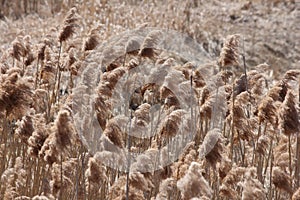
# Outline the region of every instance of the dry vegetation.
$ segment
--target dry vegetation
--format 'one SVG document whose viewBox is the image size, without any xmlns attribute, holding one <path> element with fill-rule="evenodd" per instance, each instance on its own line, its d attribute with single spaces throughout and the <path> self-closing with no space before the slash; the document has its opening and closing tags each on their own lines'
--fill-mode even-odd
<svg viewBox="0 0 300 200">
<path fill-rule="evenodd" d="M 1 0 L 0 5 L 0 193 L 0 199 L 38 200 L 49 199 L 209 199 L 300 199 L 300 121 L 299 117 L 300 87 L 300 46 L 299 42 L 300 4 L 294 1 L 215 1 L 143 1 L 131 0 L 126 2 L 98 0 L 47 0 Z M 147 32 L 147 26 L 174 30 L 185 33 L 199 43 L 202 48 L 196 62 L 155 47 L 160 43 L 163 33 L 158 30 Z M 123 168 L 126 156 L 123 150 L 128 148 L 134 153 L 144 153 L 132 159 L 130 172 Z M 97 116 L 97 124 L 104 130 L 100 136 L 90 125 L 95 123 L 87 112 Z M 95 95 L 94 110 L 90 110 L 83 101 L 90 101 L 84 94 Z M 121 91 L 125 88 L 134 89 L 134 94 L 130 96 Z M 172 147 L 184 148 L 183 152 L 169 153 Z M 112 146 L 116 147 L 117 155 L 109 154 Z M 120 34 L 129 30 L 138 30 L 138 35 L 131 32 Z M 129 84 L 121 85 L 117 82 L 124 81 L 124 76 Z M 119 109 L 114 109 L 118 101 L 123 102 Z M 188 137 L 190 132 L 196 133 L 192 139 Z M 87 146 L 87 141 L 95 141 Z M 138 79 L 141 85 L 136 85 Z"/>
</svg>

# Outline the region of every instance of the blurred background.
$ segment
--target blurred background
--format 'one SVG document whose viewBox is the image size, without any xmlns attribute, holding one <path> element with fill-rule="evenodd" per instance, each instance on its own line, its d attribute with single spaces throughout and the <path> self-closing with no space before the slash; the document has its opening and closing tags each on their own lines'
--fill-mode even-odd
<svg viewBox="0 0 300 200">
<path fill-rule="evenodd" d="M 28 34 L 34 39 L 40 40 L 45 36 L 45 32 L 49 33 L 58 27 L 62 21 L 64 16 L 71 7 L 76 6 L 81 17 L 81 27 L 79 32 L 84 33 L 92 27 L 97 26 L 101 26 L 102 41 L 119 32 L 135 28 L 145 23 L 149 26 L 171 29 L 186 33 L 200 43 L 214 59 L 218 56 L 225 37 L 231 34 L 241 34 L 243 38 L 246 61 L 249 67 L 266 62 L 274 68 L 275 75 L 279 75 L 288 69 L 292 68 L 299 67 L 299 62 L 300 44 L 299 46 L 300 3 L 293 0 L 257 0 L 249 1 L 237 0 L 233 1 L 227 0 L 222 1 L 214 0 L 210 1 L 196 0 L 181 1 L 171 0 L 164 1 L 150 0 L 130 0 L 126 1 L 114 0 L 111 1 L 103 0 L 0 0 L 0 29 L 2 36 L 0 39 L 0 49 L 5 49 L 15 38 L 19 34 Z"/>
</svg>

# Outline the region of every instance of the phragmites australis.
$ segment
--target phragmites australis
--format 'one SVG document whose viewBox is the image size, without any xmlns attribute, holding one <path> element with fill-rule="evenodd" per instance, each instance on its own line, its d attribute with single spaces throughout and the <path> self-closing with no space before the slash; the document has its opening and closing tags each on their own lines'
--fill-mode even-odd
<svg viewBox="0 0 300 200">
<path fill-rule="evenodd" d="M 296 81 L 300 74 L 300 70 L 290 70 L 286 72 L 283 78 L 283 81 L 287 82 L 288 81 Z"/>
<path fill-rule="evenodd" d="M 39 47 L 38 54 L 38 59 L 39 61 L 43 61 L 45 58 L 45 50 L 47 45 L 48 44 L 44 43 L 40 45 L 42 46 Z"/>
<path fill-rule="evenodd" d="M 42 114 L 36 114 L 34 118 L 34 130 L 32 134 L 28 139 L 28 146 L 29 144 L 28 153 L 32 156 L 37 157 L 45 141 L 49 134 L 50 124 L 46 124 L 46 120 Z"/>
<path fill-rule="evenodd" d="M 201 117 L 207 119 L 211 119 L 213 114 L 213 107 L 216 101 L 216 96 L 215 94 L 211 94 L 211 91 L 206 87 L 204 87 L 201 92 L 200 101 L 199 100 L 200 107 L 200 111 Z"/>
<path fill-rule="evenodd" d="M 71 113 L 67 110 L 61 110 L 58 114 L 57 118 L 56 119 L 51 127 L 51 133 L 45 141 L 39 153 L 40 156 L 44 157 L 44 160 L 51 164 L 59 160 L 59 156 L 62 156 L 62 154 L 67 153 L 68 147 L 69 147 L 73 144 L 76 144 L 78 140 L 77 141 L 78 137 L 75 132 L 75 128 L 72 122 Z"/>
<path fill-rule="evenodd" d="M 99 189 L 101 182 L 104 182 L 107 178 L 104 172 L 105 172 L 105 169 L 103 165 L 100 161 L 99 159 L 93 157 L 89 158 L 88 167 L 89 168 L 85 171 L 86 183 L 87 187 L 93 189 L 93 187 L 97 187 L 94 189 Z"/>
<path fill-rule="evenodd" d="M 224 156 L 221 161 L 219 167 L 218 171 L 220 179 L 223 180 L 231 169 L 232 168 L 231 164 L 231 160 L 227 157 L 229 156 Z"/>
<path fill-rule="evenodd" d="M 128 54 L 137 55 L 140 49 L 141 44 L 139 43 L 141 43 L 138 37 L 133 37 L 129 39 L 125 47 L 125 53 Z"/>
<path fill-rule="evenodd" d="M 28 53 L 26 48 L 25 48 L 23 43 L 17 38 L 13 41 L 12 46 L 13 44 L 13 49 L 12 54 L 13 58 L 14 58 L 19 61 L 20 61 L 20 57 L 25 57 L 27 53 Z"/>
<path fill-rule="evenodd" d="M 54 87 L 55 75 L 55 69 L 53 63 L 51 61 L 47 61 L 45 65 L 43 65 L 42 69 L 41 67 L 40 78 L 41 84 L 45 84 L 50 87 Z"/>
<path fill-rule="evenodd" d="M 215 128 L 215 129 L 210 130 L 206 135 L 202 144 L 199 149 L 199 157 L 202 159 L 204 156 L 213 168 L 217 167 L 216 166 L 216 163 L 221 161 L 222 156 L 221 155 L 223 149 L 222 146 L 221 134 L 219 130 Z"/>
<path fill-rule="evenodd" d="M 160 97 L 159 97 L 161 101 L 164 101 L 164 104 L 165 108 L 169 108 L 174 107 L 175 109 L 179 109 L 180 107 L 180 103 L 178 99 L 172 91 L 168 88 L 164 86 L 162 86 L 159 91 L 160 95 Z"/>
<path fill-rule="evenodd" d="M 249 141 L 250 139 L 253 135 L 254 134 L 253 129 L 254 128 L 257 122 L 254 120 L 252 121 L 248 119 L 246 113 L 244 112 L 244 108 L 245 102 L 249 102 L 249 93 L 245 92 L 243 92 L 237 96 L 235 101 L 233 102 L 235 103 L 230 102 L 230 113 L 228 117 L 227 115 L 227 120 L 232 120 L 234 124 L 233 124 L 236 129 L 239 130 L 239 136 L 241 139 Z"/>
<path fill-rule="evenodd" d="M 126 193 L 125 188 L 126 184 L 126 180 L 125 176 L 121 176 L 118 180 L 114 182 L 114 183 L 111 187 L 109 191 L 109 197 L 112 199 L 118 200 L 122 200 L 126 199 Z M 129 197 L 128 199 L 143 200 L 144 200 L 144 196 L 143 191 L 137 189 L 133 187 L 129 190 L 128 198 Z M 130 180 L 129 183 L 130 185 Z"/>
<path fill-rule="evenodd" d="M 22 63 L 26 66 L 29 66 L 35 59 L 35 57 L 32 52 L 31 50 L 32 48 L 31 37 L 29 35 L 25 35 L 27 36 L 24 36 L 23 41 L 24 39 L 24 46 L 26 50 L 26 55 L 25 53 L 26 58 L 24 62 Z"/>
<path fill-rule="evenodd" d="M 201 74 L 200 70 L 195 70 L 193 73 L 193 84 L 194 84 L 196 88 L 201 88 L 205 86 L 206 84 L 206 82 L 204 78 Z"/>
<path fill-rule="evenodd" d="M 248 85 L 247 84 L 249 91 L 250 89 L 251 94 L 255 95 L 260 96 L 264 94 L 264 90 L 266 89 L 266 79 L 263 74 L 264 73 L 259 72 L 256 70 L 252 70 L 247 73 Z"/>
<path fill-rule="evenodd" d="M 113 92 L 114 89 L 119 80 L 123 75 L 126 71 L 127 70 L 123 67 L 119 67 L 111 71 L 103 73 L 101 77 L 101 80 L 98 86 L 98 94 L 106 98 L 108 98 L 112 96 Z"/>
<path fill-rule="evenodd" d="M 95 107 L 97 115 L 97 119 L 102 129 L 105 129 L 107 121 L 107 120 L 111 115 L 111 111 L 109 110 L 110 106 L 105 100 L 106 100 L 101 94 L 99 95 L 98 95 L 95 101 Z"/>
<path fill-rule="evenodd" d="M 160 135 L 164 137 L 169 138 L 175 135 L 176 135 L 177 132 L 180 125 L 181 121 L 185 114 L 185 111 L 183 110 L 175 110 L 169 114 L 162 123 L 159 129 L 159 131 Z"/>
<path fill-rule="evenodd" d="M 246 77 L 247 76 L 243 75 L 238 79 L 236 80 L 234 85 L 235 87 L 233 89 L 234 95 L 236 96 L 243 92 L 247 90 L 247 82 Z"/>
<path fill-rule="evenodd" d="M 9 167 L 2 173 L 0 181 L 1 185 L 6 185 L 6 189 L 4 190 L 2 194 L 3 199 L 15 199 L 21 192 L 24 188 L 26 183 L 26 177 L 28 176 L 27 172 L 24 168 L 23 159 L 20 157 L 16 157 L 15 160 L 13 167 Z"/>
<path fill-rule="evenodd" d="M 22 116 L 26 115 L 32 101 L 32 93 L 30 89 L 30 85 L 24 78 L 20 77 L 18 72 L 14 72 L 2 79 L 2 81 L 0 87 L 0 112 L 6 111 L 6 115 L 15 118 L 22 118 Z"/>
<path fill-rule="evenodd" d="M 100 26 L 95 28 L 94 28 L 90 30 L 88 37 L 84 43 L 83 48 L 84 51 L 87 51 L 95 49 L 99 43 L 100 38 L 99 35 Z"/>
<path fill-rule="evenodd" d="M 250 200 L 254 199 L 259 200 L 265 200 L 266 198 L 266 192 L 263 185 L 258 179 L 254 178 L 255 177 L 252 171 L 256 170 L 254 169 L 256 168 L 248 168 L 248 170 L 245 174 L 245 181 L 242 183 L 241 184 L 243 188 L 242 196 L 242 200 Z"/>
<path fill-rule="evenodd" d="M 220 197 L 228 198 L 229 199 L 236 200 L 240 199 L 237 197 L 239 196 L 236 190 L 232 189 L 230 186 L 225 184 L 226 185 L 222 184 L 219 190 L 219 193 Z"/>
<path fill-rule="evenodd" d="M 192 162 L 197 160 L 197 151 L 193 148 L 195 148 L 195 142 L 190 142 L 192 143 L 187 144 L 184 149 L 181 155 L 179 156 L 178 161 L 171 166 L 173 174 L 173 178 L 177 180 L 181 179 L 186 173 L 189 167 Z"/>
<path fill-rule="evenodd" d="M 159 193 L 157 194 L 157 198 L 155 199 L 160 200 L 168 199 L 171 195 L 173 191 L 176 186 L 176 183 L 174 179 L 172 178 L 168 178 L 164 180 L 163 180 L 160 185 L 159 189 Z"/>
<path fill-rule="evenodd" d="M 267 149 L 269 145 L 270 141 L 269 137 L 266 135 L 261 135 L 258 139 L 257 145 L 257 149 L 256 150 L 259 154 L 266 155 L 267 153 Z"/>
<path fill-rule="evenodd" d="M 68 53 L 68 54 L 65 65 L 64 67 L 68 69 L 70 72 L 71 70 L 71 68 L 73 64 L 77 61 L 76 55 L 76 51 L 75 48 L 71 48 Z"/>
<path fill-rule="evenodd" d="M 59 42 L 61 43 L 65 41 L 71 37 L 75 32 L 75 28 L 77 27 L 77 24 L 76 24 L 79 18 L 78 13 L 77 15 L 77 10 L 74 6 L 69 12 L 67 15 L 67 17 L 65 18 L 63 27 L 59 35 Z"/>
<path fill-rule="evenodd" d="M 149 113 L 151 107 L 150 104 L 146 103 L 143 104 L 142 103 L 134 113 L 134 119 L 133 119 L 136 124 L 136 125 L 141 126 L 145 126 L 150 122 L 150 118 Z"/>
<path fill-rule="evenodd" d="M 23 116 L 21 121 L 16 122 L 17 128 L 15 131 L 16 134 L 26 143 L 27 143 L 28 138 L 31 136 L 34 130 L 32 117 L 29 115 L 25 115 L 27 116 Z"/>
<path fill-rule="evenodd" d="M 145 173 L 138 172 L 134 171 L 136 172 L 131 172 L 129 175 L 129 180 L 130 186 L 136 188 L 137 190 L 146 191 L 151 191 L 151 188 L 154 188 L 154 186 L 150 179 L 146 176 L 149 174 Z"/>
<path fill-rule="evenodd" d="M 290 183 L 290 178 L 288 174 L 278 167 L 274 167 L 272 173 L 272 181 L 276 188 L 283 190 L 291 194 L 293 193 L 293 191 L 292 187 Z"/>
<path fill-rule="evenodd" d="M 256 199 L 300 199 L 300 165 L 299 82 L 300 74 L 294 54 L 300 49 L 295 43 L 295 26 L 288 28 L 298 11 L 295 7 L 295 0 L 277 4 L 267 10 L 271 17 L 264 17 L 261 3 L 257 2 L 246 9 L 239 2 L 209 3 L 198 17 L 199 1 L 190 1 L 182 6 L 180 1 L 168 1 L 168 5 L 161 1 L 123 4 L 118 1 L 99 1 L 57 0 L 45 1 L 22 0 L 18 1 L 5 1 L 4 6 L 10 5 L 9 9 L 0 6 L 0 15 L 25 10 L 26 14 L 15 21 L 6 16 L 0 22 L 0 29 L 3 33 L 0 44 L 0 199 L 33 200 L 74 199 L 153 200 L 163 200 Z M 239 30 L 237 24 L 250 15 L 255 19 L 246 22 L 255 32 L 249 29 L 245 36 L 231 35 L 223 43 L 217 38 L 222 34 Z M 268 27 L 281 33 L 279 25 L 286 20 L 290 23 L 282 28 L 290 31 L 283 40 L 262 34 L 261 28 Z M 32 15 L 31 9 L 33 2 L 38 2 L 39 15 Z M 227 16 L 232 25 L 218 23 Z M 142 19 L 148 21 L 149 27 L 143 25 L 136 28 Z M 169 27 L 184 33 L 169 32 Z M 215 24 L 207 23 L 213 15 Z M 216 60 L 211 60 L 211 54 L 217 54 Z M 262 60 L 271 65 L 263 64 L 255 67 Z M 159 26 L 159 30 L 150 26 Z"/>
<path fill-rule="evenodd" d="M 299 131 L 299 116 L 298 116 L 296 100 L 295 95 L 294 95 L 292 90 L 288 90 L 287 95 L 286 93 L 285 99 L 282 104 L 280 109 L 279 116 L 280 116 L 279 120 L 280 126 L 284 134 L 287 135 L 297 134 Z"/>
<path fill-rule="evenodd" d="M 287 83 L 283 81 L 279 81 L 274 87 L 272 87 L 268 93 L 268 97 L 269 95 L 274 101 L 278 101 L 283 102 L 287 93 L 288 89 L 288 87 Z"/>
<path fill-rule="evenodd" d="M 139 55 L 143 57 L 153 58 L 155 56 L 155 52 L 154 50 L 156 49 L 162 34 L 161 31 L 157 30 L 153 30 L 146 36 L 141 46 L 140 50 Z"/>
<path fill-rule="evenodd" d="M 238 54 L 239 56 L 238 49 L 239 45 L 240 35 L 234 34 L 236 35 L 229 35 L 226 39 L 220 54 L 220 56 L 218 60 L 219 63 L 222 68 L 232 65 L 239 65 L 239 61 Z"/>
<path fill-rule="evenodd" d="M 105 129 L 103 133 L 105 135 L 106 135 L 113 144 L 121 148 L 125 147 L 124 146 L 124 135 L 121 130 L 117 121 L 113 118 L 112 119 L 108 121 Z"/>
<path fill-rule="evenodd" d="M 276 127 L 278 119 L 277 114 L 277 110 L 276 103 L 272 97 L 267 96 L 265 97 L 264 97 L 258 107 L 258 117 L 259 123 L 265 122 L 266 123 L 270 123 L 275 127 Z"/>
<path fill-rule="evenodd" d="M 243 167 L 239 167 L 233 166 L 231 170 L 227 173 L 225 177 L 223 178 L 221 187 L 220 188 L 220 196 L 223 197 L 231 199 L 240 199 L 237 191 L 236 192 L 235 188 L 239 182 L 243 179 L 244 175 L 247 170 Z"/>
<path fill-rule="evenodd" d="M 51 168 L 51 172 L 52 180 L 51 179 L 50 184 L 51 190 L 53 195 L 57 197 L 59 196 L 61 197 L 64 195 L 63 192 L 67 193 L 71 191 L 74 186 L 74 184 L 71 178 L 75 175 L 76 170 L 77 160 L 73 158 L 70 159 L 59 164 L 54 162 Z"/>
<path fill-rule="evenodd" d="M 177 182 L 177 186 L 181 192 L 182 199 L 186 200 L 190 199 L 194 197 L 199 197 L 199 198 L 203 196 L 210 198 L 212 198 L 213 191 L 212 190 L 209 185 L 209 184 L 202 175 L 202 168 L 200 164 L 196 162 L 192 162 L 185 176 L 182 178 Z"/>
</svg>

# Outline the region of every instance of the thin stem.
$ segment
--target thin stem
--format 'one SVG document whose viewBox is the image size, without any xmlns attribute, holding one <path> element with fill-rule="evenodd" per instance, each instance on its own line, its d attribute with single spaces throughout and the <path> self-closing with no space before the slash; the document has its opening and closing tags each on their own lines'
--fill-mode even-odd
<svg viewBox="0 0 300 200">
<path fill-rule="evenodd" d="M 24 57 L 22 57 L 22 77 L 24 75 L 25 71 Z"/>
<path fill-rule="evenodd" d="M 232 111 L 231 116 L 232 114 L 231 125 L 231 131 L 230 146 L 230 152 L 231 166 L 233 163 L 233 153 L 234 147 L 233 149 L 234 145 L 234 112 L 235 100 L 235 96 L 233 92 L 232 97 Z M 234 83 L 233 85 L 233 89 L 235 87 Z"/>
<path fill-rule="evenodd" d="M 268 164 L 265 166 L 264 175 L 264 179 L 266 176 L 267 170 L 269 162 L 272 156 L 273 141 L 273 138 L 271 138 L 270 146 L 268 155 L 266 163 Z M 270 167 L 272 165 L 271 161 L 270 163 Z"/>
<path fill-rule="evenodd" d="M 59 53 L 57 63 L 57 67 L 55 75 L 55 85 L 57 81 L 58 80 L 59 82 L 58 78 L 59 80 L 60 68 L 60 59 L 62 47 L 62 42 L 60 42 L 59 49 Z M 55 93 L 56 86 L 54 85 L 52 93 L 52 102 L 53 104 L 56 100 L 56 96 L 58 92 L 58 91 L 57 89 Z M 59 88 L 59 83 L 58 86 Z"/>
<path fill-rule="evenodd" d="M 300 164 L 300 137 L 299 132 L 296 137 L 297 137 L 296 140 L 296 160 L 295 175 L 296 183 L 295 187 L 298 188 L 299 188 L 300 185 L 299 182 Z M 300 105 L 300 85 L 298 86 L 299 102 L 299 107 Z"/>
<path fill-rule="evenodd" d="M 193 104 L 192 106 L 193 102 L 193 86 L 192 88 L 193 81 L 193 77 L 191 74 L 190 79 L 190 103 L 191 119 L 191 132 L 193 136 L 194 132 L 194 128 L 193 117 Z"/>
<path fill-rule="evenodd" d="M 125 67 L 126 59 L 127 52 L 126 54 L 125 52 L 123 63 L 123 67 Z"/>
<path fill-rule="evenodd" d="M 60 158 L 61 156 L 60 165 L 60 171 L 61 171 L 60 175 L 61 183 L 60 194 L 60 198 L 58 199 L 62 199 L 63 191 L 63 163 L 62 159 L 63 161 L 62 156 L 62 152 L 60 152 Z"/>
<path fill-rule="evenodd" d="M 216 104 L 217 104 L 219 103 L 217 102 L 213 104 L 212 112 L 212 116 L 213 116 L 211 120 L 211 127 L 214 128 L 215 126 L 215 122 L 217 117 L 216 112 Z M 217 87 L 216 94 L 216 99 L 218 102 L 219 95 L 219 87 Z"/>
<path fill-rule="evenodd" d="M 128 152 L 127 165 L 126 180 L 126 200 L 129 200 L 129 183 L 130 167 L 130 158 L 131 154 L 130 156 L 131 140 L 130 134 L 131 124 L 132 114 L 132 110 L 130 110 L 129 128 L 129 131 L 127 135 L 127 146 Z"/>
<path fill-rule="evenodd" d="M 242 53 L 243 63 L 244 71 L 246 83 L 246 90 L 248 93 L 248 82 L 247 79 L 248 81 L 247 76 L 247 68 L 245 60 L 245 51 L 244 38 L 243 39 L 243 55 Z"/>
<path fill-rule="evenodd" d="M 245 157 L 244 159 L 245 153 L 244 155 L 242 140 L 241 140 L 239 131 L 237 130 L 238 137 L 240 150 L 242 163 L 242 166 L 244 166 L 245 162 L 244 163 Z"/>
<path fill-rule="evenodd" d="M 83 190 L 84 197 L 84 200 L 86 199 L 86 193 L 85 178 L 85 153 L 86 152 L 82 151 L 82 156 L 81 160 L 82 168 L 82 176 L 83 188 L 84 192 Z"/>
<path fill-rule="evenodd" d="M 40 59 L 37 60 L 36 74 L 34 86 L 35 90 L 37 87 L 37 86 L 39 79 L 38 81 L 39 76 L 38 78 L 39 74 L 39 63 Z"/>
<path fill-rule="evenodd" d="M 245 58 L 245 40 L 243 37 L 243 55 L 242 53 L 243 63 L 244 70 L 245 80 L 246 91 L 249 95 L 250 100 L 251 98 L 251 94 L 249 93 L 248 84 L 247 68 Z M 250 118 L 250 117 L 251 104 L 248 104 L 247 106 L 247 117 Z M 248 107 L 249 107 L 250 107 L 249 110 Z"/>
<path fill-rule="evenodd" d="M 261 183 L 263 183 L 262 170 L 263 164 L 262 157 L 261 153 L 259 153 L 258 158 L 257 173 L 258 178 Z M 259 122 L 259 128 L 257 138 L 255 147 L 257 147 L 254 150 L 254 154 L 259 152 L 255 152 L 255 151 L 257 148 L 259 139 L 261 135 L 261 128 L 262 130 L 261 126 L 262 126 L 261 122 Z M 254 159 L 257 160 L 257 158 Z"/>
<path fill-rule="evenodd" d="M 295 174 L 296 184 L 296 188 L 299 188 L 299 176 L 300 168 L 299 170 L 300 166 L 300 136 L 297 136 L 296 141 L 297 139 L 296 146 L 296 163 Z"/>
<path fill-rule="evenodd" d="M 288 138 L 288 144 L 289 158 L 289 166 L 290 178 L 290 182 L 292 188 L 292 179 L 293 181 L 292 176 L 292 159 L 291 144 L 291 137 L 289 133 Z"/>
</svg>

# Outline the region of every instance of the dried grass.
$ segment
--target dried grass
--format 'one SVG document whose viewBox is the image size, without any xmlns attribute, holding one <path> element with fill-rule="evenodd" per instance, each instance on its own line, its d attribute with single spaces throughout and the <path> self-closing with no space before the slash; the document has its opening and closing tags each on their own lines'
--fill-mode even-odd
<svg viewBox="0 0 300 200">
<path fill-rule="evenodd" d="M 231 199 L 299 199 L 300 172 L 299 167 L 300 154 L 299 123 L 299 71 L 296 17 L 299 11 L 294 1 L 236 2 L 224 1 L 164 2 L 143 2 L 139 4 L 133 1 L 121 3 L 114 1 L 48 1 L 2 1 L 0 8 L 0 29 L 2 36 L 0 42 L 0 199 L 31 199 L 35 200 L 72 199 Z M 185 33 L 190 37 L 184 40 L 165 34 L 162 28 L 175 30 Z M 200 44 L 195 55 L 192 38 Z M 128 173 L 128 154 L 127 150 L 132 156 Z M 124 88 L 132 90 L 132 94 L 120 92 Z M 247 65 L 246 73 L 239 68 L 243 64 Z M 104 132 L 96 131 L 96 122 Z M 234 34 L 227 36 L 222 46 L 221 38 L 229 34 Z M 245 57 L 245 63 L 241 63 L 240 56 Z M 90 132 L 96 133 L 91 138 L 87 137 Z M 261 13 L 268 13 L 268 18 L 263 17 Z M 134 28 L 133 32 L 120 33 Z M 130 82 L 123 85 L 120 80 Z M 80 109 L 81 113 L 75 113 L 76 109 Z M 154 30 L 147 27 L 159 27 Z M 169 52 L 176 48 L 178 52 Z M 90 149 L 89 142 L 94 146 Z"/>
</svg>

